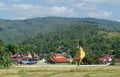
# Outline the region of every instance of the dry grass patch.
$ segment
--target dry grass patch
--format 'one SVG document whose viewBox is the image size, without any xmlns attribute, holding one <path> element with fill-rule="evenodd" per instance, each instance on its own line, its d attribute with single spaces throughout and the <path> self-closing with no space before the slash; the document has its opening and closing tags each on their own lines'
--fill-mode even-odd
<svg viewBox="0 0 120 77">
<path fill-rule="evenodd" d="M 90 75 L 90 77 L 120 77 L 120 74 L 116 73 L 98 73 Z"/>
<path fill-rule="evenodd" d="M 43 67 L 35 68 L 37 67 L 27 68 L 18 68 L 4 69 L 0 69 L 0 77 L 120 77 L 120 67 L 118 66 L 113 66 L 97 67 L 98 66 L 90 67 L 92 66 L 88 67 L 77 66 L 75 67 Z"/>
<path fill-rule="evenodd" d="M 16 73 L 18 73 L 18 70 L 16 69 L 1 69 L 0 71 L 0 75 L 3 74 Z"/>
<path fill-rule="evenodd" d="M 2 75 L 4 76 L 0 76 L 1 77 L 22 77 L 19 75 Z"/>
<path fill-rule="evenodd" d="M 45 77 L 50 75 L 54 73 L 52 72 L 29 72 L 24 76 L 29 77 L 34 77 L 32 76 L 37 77 Z"/>
<path fill-rule="evenodd" d="M 84 77 L 88 74 L 86 73 L 82 73 L 79 72 L 75 73 L 62 73 L 50 76 L 53 77 Z"/>
</svg>

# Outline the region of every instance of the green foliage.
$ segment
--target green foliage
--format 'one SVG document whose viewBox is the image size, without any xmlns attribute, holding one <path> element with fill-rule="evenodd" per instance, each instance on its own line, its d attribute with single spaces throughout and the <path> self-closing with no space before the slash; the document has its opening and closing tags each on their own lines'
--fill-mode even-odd
<svg viewBox="0 0 120 77">
<path fill-rule="evenodd" d="M 115 65 L 116 63 L 114 58 L 112 58 L 112 63 L 111 61 L 110 65 Z"/>
<path fill-rule="evenodd" d="M 95 19 L 87 18 L 69 18 L 51 17 L 47 17 L 43 18 L 39 18 L 23 20 L 0 20 L 0 38 L 7 43 L 12 43 L 8 45 L 7 44 L 7 48 L 1 41 L 1 46 L 4 46 L 1 48 L 5 49 L 4 52 L 4 53 L 6 57 L 6 52 L 10 51 L 12 54 L 17 53 L 27 53 L 29 52 L 34 53 L 32 52 L 41 53 L 46 53 L 55 52 L 60 53 L 65 52 L 69 55 L 73 55 L 74 57 L 76 50 L 77 52 L 77 48 L 79 45 L 83 47 L 86 53 L 85 61 L 89 64 L 94 64 L 99 63 L 98 60 L 98 58 L 105 54 L 114 55 L 116 59 L 117 58 L 120 58 L 120 27 L 119 25 L 120 23 L 112 21 L 106 20 Z M 13 44 L 14 41 L 15 44 Z M 20 42 L 23 41 L 22 43 Z"/>
<path fill-rule="evenodd" d="M 120 31 L 120 25 L 119 27 L 120 23 L 118 22 L 112 21 L 99 19 L 89 18 L 70 18 L 54 17 L 45 17 L 43 18 L 36 18 L 32 19 L 20 20 L 0 20 L 0 39 L 1 39 L 6 43 L 14 43 L 18 42 L 18 43 L 27 39 L 28 38 L 34 37 L 38 35 L 38 33 L 47 33 L 56 31 L 71 27 L 76 26 L 76 27 L 81 25 L 83 24 L 87 24 L 83 26 L 85 26 L 89 24 L 93 25 L 95 24 L 100 26 L 98 27 L 101 27 L 111 31 L 111 30 L 114 31 Z M 71 36 L 71 38 L 75 38 L 73 37 Z M 91 29 L 90 27 L 89 29 Z"/>
<path fill-rule="evenodd" d="M 16 44 L 8 44 L 7 47 L 12 54 L 14 54 L 20 52 L 20 47 Z"/>
<path fill-rule="evenodd" d="M 46 34 L 40 33 L 39 34 L 36 38 L 30 39 L 27 40 L 22 43 L 22 45 L 32 44 L 32 45 L 36 46 L 36 51 L 40 53 L 44 53 L 57 52 L 57 53 L 66 52 L 67 54 L 71 54 L 75 56 L 75 52 L 77 51 L 77 46 L 79 45 L 83 47 L 86 53 L 86 58 L 85 58 L 88 64 L 95 64 L 100 62 L 98 62 L 98 58 L 99 58 L 105 54 L 113 55 L 114 54 L 117 58 L 119 57 L 118 52 L 119 54 L 119 44 L 120 39 L 117 37 L 116 37 L 117 35 L 109 37 L 108 35 L 112 32 L 108 32 L 103 29 L 100 28 L 96 25 L 92 25 L 84 23 L 85 24 L 80 24 L 74 25 L 68 28 L 64 28 L 64 29 L 53 32 L 47 33 Z M 119 33 L 120 32 L 116 33 L 119 34 Z"/>
<path fill-rule="evenodd" d="M 0 68 L 7 68 L 11 66 L 12 65 L 12 61 L 11 54 L 10 52 L 1 40 L 0 41 Z"/>
</svg>

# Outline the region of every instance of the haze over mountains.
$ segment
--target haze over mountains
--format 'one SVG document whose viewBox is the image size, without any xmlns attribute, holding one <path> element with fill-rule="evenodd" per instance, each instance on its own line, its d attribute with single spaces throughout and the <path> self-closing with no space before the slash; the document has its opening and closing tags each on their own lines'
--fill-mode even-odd
<svg viewBox="0 0 120 77">
<path fill-rule="evenodd" d="M 24 41 L 26 39 L 37 36 L 40 33 L 47 33 L 54 32 L 65 29 L 76 26 L 87 26 L 89 24 L 93 25 L 97 25 L 101 28 L 103 28 L 107 30 L 108 31 L 120 31 L 120 23 L 115 21 L 101 19 L 89 18 L 72 18 L 56 17 L 44 17 L 42 18 L 35 18 L 31 19 L 19 20 L 5 20 L 1 19 L 0 22 L 0 40 L 1 38 L 4 42 L 8 43 L 12 43 Z"/>
</svg>

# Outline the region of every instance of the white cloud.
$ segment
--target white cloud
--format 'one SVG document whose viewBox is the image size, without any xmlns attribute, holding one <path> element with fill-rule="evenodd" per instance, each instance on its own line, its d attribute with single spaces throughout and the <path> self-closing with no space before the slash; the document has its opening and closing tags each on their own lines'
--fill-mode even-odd
<svg viewBox="0 0 120 77">
<path fill-rule="evenodd" d="M 19 10 L 23 10 L 34 9 L 39 8 L 41 7 L 37 5 L 25 4 L 21 4 L 19 5 L 13 5 L 12 7 L 17 9 Z"/>
<path fill-rule="evenodd" d="M 21 17 L 14 17 L 10 20 L 23 20 L 27 18 Z"/>
<path fill-rule="evenodd" d="M 13 19 L 17 18 L 15 19 L 22 19 L 34 17 L 38 17 L 53 16 L 64 16 L 62 17 L 66 16 L 64 17 L 70 17 L 75 16 L 75 12 L 73 8 L 68 8 L 63 6 L 59 6 L 58 8 L 58 6 L 54 6 L 48 7 L 38 5 L 26 4 L 21 4 L 17 5 L 13 5 L 9 6 L 5 5 L 4 4 L 4 8 L 2 7 L 2 9 L 0 9 L 0 11 L 10 12 L 14 14 L 14 15 Z M 3 7 L 3 4 L 0 4 L 1 7 L 2 5 Z"/>
<path fill-rule="evenodd" d="M 75 16 L 76 13 L 74 9 L 72 8 L 68 8 L 61 6 L 63 7 L 52 7 L 47 10 L 51 11 L 50 14 L 54 16 L 54 15 L 57 16 L 61 16 L 70 17 Z"/>
<path fill-rule="evenodd" d="M 104 11 L 99 11 L 99 10 L 95 12 L 89 12 L 88 15 L 89 17 L 98 18 L 105 18 L 103 19 L 109 18 L 112 14 L 108 12 Z"/>
<path fill-rule="evenodd" d="M 58 1 L 56 0 L 49 0 L 49 2 L 53 2 L 51 3 Z"/>
<path fill-rule="evenodd" d="M 85 15 L 89 17 L 98 18 L 104 18 L 107 19 L 108 18 L 113 14 L 106 11 L 102 10 L 98 8 L 97 7 L 96 5 L 82 2 L 83 3 L 78 3 L 74 6 L 78 9 L 79 12 L 84 12 Z"/>
<path fill-rule="evenodd" d="M 51 11 L 52 14 L 57 14 L 58 15 L 63 14 L 61 15 L 66 15 L 71 16 L 69 15 L 74 15 L 75 13 L 74 9 L 70 8 L 71 9 L 61 6 L 63 7 L 58 7 L 54 6 L 56 7 L 52 7 L 48 10 Z"/>
<path fill-rule="evenodd" d="M 67 10 L 66 7 L 52 7 L 51 10 L 55 12 L 62 13 L 63 13 Z"/>
<path fill-rule="evenodd" d="M 5 4 L 4 3 L 0 3 L 0 8 L 6 7 L 5 6 Z"/>
<path fill-rule="evenodd" d="M 120 22 L 120 20 L 117 20 L 117 22 Z"/>
<path fill-rule="evenodd" d="M 77 0 L 75 1 L 82 2 L 95 3 L 95 4 L 98 3 L 106 4 L 110 4 L 114 5 L 115 4 L 120 4 L 120 0 Z"/>
<path fill-rule="evenodd" d="M 107 1 L 109 0 L 76 0 L 80 2 L 85 2 L 96 3 L 102 3 Z"/>
<path fill-rule="evenodd" d="M 31 3 L 32 4 L 9 4 L 9 5 L 2 3 L 0 3 L 0 11 L 5 11 L 3 12 L 9 13 L 10 11 L 11 15 L 10 17 L 13 17 L 13 19 L 21 19 L 34 17 L 38 17 L 53 16 L 71 17 L 78 17 L 76 16 L 83 17 L 87 17 L 102 18 L 110 18 L 112 15 L 113 14 L 107 11 L 102 8 L 103 9 L 98 8 L 97 4 L 95 3 L 107 3 L 109 1 L 113 1 L 111 0 L 49 0 L 45 2 L 49 3 L 47 2 L 51 2 L 55 5 L 54 6 L 50 5 L 49 6 L 45 5 L 47 6 L 36 5 Z M 20 0 L 8 0 L 11 1 L 22 1 Z M 59 5 L 60 4 L 57 3 L 64 3 Z M 119 0 L 115 0 L 117 1 Z M 99 7 L 101 7 L 100 5 Z"/>
<path fill-rule="evenodd" d="M 10 0 L 8 1 L 16 2 L 20 2 L 20 0 Z"/>
<path fill-rule="evenodd" d="M 94 5 L 83 3 L 77 3 L 76 6 L 76 8 L 86 10 L 94 10 L 98 8 Z"/>
</svg>

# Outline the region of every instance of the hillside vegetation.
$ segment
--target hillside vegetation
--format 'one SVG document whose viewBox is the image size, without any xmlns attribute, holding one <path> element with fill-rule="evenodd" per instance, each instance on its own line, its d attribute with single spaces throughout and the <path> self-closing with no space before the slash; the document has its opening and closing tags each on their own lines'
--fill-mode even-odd
<svg viewBox="0 0 120 77">
<path fill-rule="evenodd" d="M 28 38 L 34 37 L 38 35 L 37 34 L 41 32 L 43 33 L 47 33 L 51 32 L 56 31 L 67 28 L 74 26 L 79 26 L 81 24 L 86 23 L 86 25 L 89 24 L 95 24 L 101 27 L 111 31 L 120 31 L 120 23 L 118 22 L 106 20 L 99 19 L 89 18 L 70 18 L 54 17 L 46 17 L 42 18 L 35 18 L 31 19 L 19 20 L 2 20 L 1 18 L 0 23 L 0 39 L 1 39 L 6 43 L 20 42 Z"/>
<path fill-rule="evenodd" d="M 0 20 L 0 52 L 3 53 L 0 57 L 1 58 L 0 61 L 1 66 L 0 68 L 8 67 L 12 64 L 11 55 L 11 54 L 18 53 L 30 53 L 28 52 L 41 54 L 53 52 L 58 53 L 66 52 L 68 58 L 68 55 L 75 56 L 76 51 L 78 50 L 78 46 L 82 46 L 85 51 L 86 55 L 84 59 L 84 64 L 97 64 L 99 63 L 98 58 L 99 58 L 106 54 L 111 55 L 113 55 L 115 59 L 118 58 L 120 58 L 120 23 L 112 21 L 99 19 L 87 18 L 69 18 L 51 17 L 47 17 L 43 18 L 39 18 L 22 20 Z"/>
<path fill-rule="evenodd" d="M 78 48 L 76 47 L 81 46 L 84 48 L 84 49 L 87 55 L 86 54 L 86 59 L 90 59 L 91 63 L 98 63 L 98 58 L 104 55 L 105 54 L 113 55 L 117 58 L 120 58 L 120 47 L 119 49 L 120 43 L 120 32 L 108 32 L 104 29 L 99 28 L 97 25 L 90 25 L 84 26 L 85 25 L 87 24 L 82 24 L 83 26 L 80 26 L 80 23 L 79 26 L 72 26 L 69 28 L 63 29 L 56 32 L 54 32 L 43 34 L 42 33 L 38 34 L 38 36 L 34 38 L 28 39 L 21 44 L 26 46 L 31 45 L 33 47 L 33 51 L 40 52 L 38 53 L 43 53 L 58 52 L 56 53 L 66 52 L 67 54 L 71 54 L 75 55 L 75 51 L 76 52 Z"/>
</svg>

